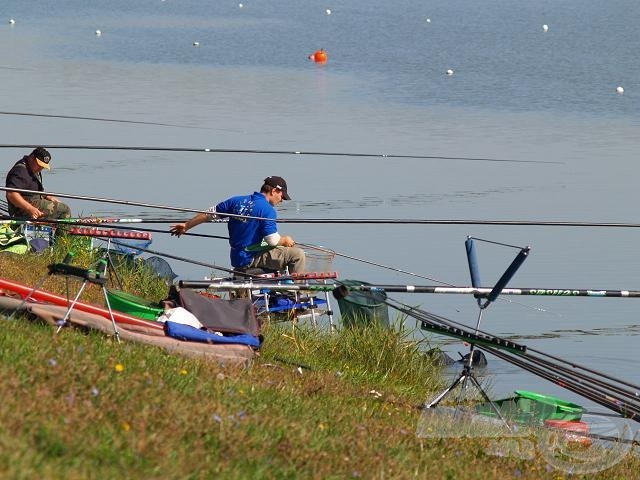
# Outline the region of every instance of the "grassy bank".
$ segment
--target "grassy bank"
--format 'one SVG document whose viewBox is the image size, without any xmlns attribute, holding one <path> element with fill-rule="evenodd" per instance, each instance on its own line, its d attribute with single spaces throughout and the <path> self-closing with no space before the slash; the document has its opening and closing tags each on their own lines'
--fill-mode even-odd
<svg viewBox="0 0 640 480">
<path fill-rule="evenodd" d="M 416 437 L 421 404 L 444 385 L 440 370 L 431 364 L 405 332 L 380 329 L 344 330 L 335 335 L 283 325 L 266 326 L 263 350 L 250 369 L 229 369 L 216 364 L 169 355 L 156 348 L 134 344 L 118 344 L 101 334 L 67 330 L 56 336 L 51 327 L 22 319 L 1 322 L 0 337 L 0 394 L 4 404 L 0 412 L 0 475 L 4 478 L 156 478 L 160 479 L 261 478 L 414 478 L 442 479 L 515 478 L 566 478 L 567 473 L 553 469 L 536 451 L 533 459 L 489 455 L 492 439 L 477 438 L 427 439 Z M 65 255 L 56 252 L 52 256 L 0 256 L 0 276 L 32 285 L 46 272 L 46 264 Z M 121 273 L 128 291 L 154 299 L 163 298 L 167 287 L 147 271 L 131 268 Z M 638 458 L 629 454 L 620 464 L 588 478 L 637 478 Z M 52 277 L 44 284 L 46 289 L 64 293 L 64 280 Z M 103 304 L 101 291 L 90 291 L 83 300 Z M 76 261 L 91 263 L 89 255 Z"/>
</svg>

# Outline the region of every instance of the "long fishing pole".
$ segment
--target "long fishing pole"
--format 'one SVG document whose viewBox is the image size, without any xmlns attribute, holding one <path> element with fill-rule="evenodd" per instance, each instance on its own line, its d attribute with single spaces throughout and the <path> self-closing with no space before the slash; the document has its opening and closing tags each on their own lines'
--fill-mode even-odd
<svg viewBox="0 0 640 480">
<path fill-rule="evenodd" d="M 554 164 L 563 164 L 563 162 L 535 160 L 521 160 L 486 158 L 427 155 L 409 155 L 397 154 L 361 153 L 282 150 L 246 149 L 228 149 L 209 147 L 192 148 L 186 147 L 135 146 L 79 145 L 61 145 L 46 145 L 50 149 L 96 150 L 154 151 L 197 153 L 261 154 L 284 155 L 327 156 L 352 157 L 379 158 L 414 159 L 469 161 L 509 163 Z M 11 144 L 0 144 L 0 148 L 34 148 L 39 145 Z"/>
<path fill-rule="evenodd" d="M 451 225 L 495 225 L 518 226 L 547 226 L 570 227 L 606 227 L 629 228 L 640 228 L 640 223 L 608 222 L 564 221 L 552 221 L 500 220 L 464 219 L 375 219 L 359 218 L 339 219 L 333 218 L 319 219 L 315 218 L 301 219 L 278 218 L 278 223 L 319 224 L 428 224 Z M 213 213 L 205 210 L 177 207 L 124 200 L 50 192 L 4 187 L 0 187 L 0 191 L 15 191 L 21 193 L 58 196 L 56 197 L 142 207 L 192 213 Z M 237 215 L 225 213 L 224 217 L 262 220 L 266 218 L 243 215 Z M 163 223 L 175 222 L 180 220 L 168 219 L 163 219 Z M 153 223 L 159 223 L 159 219 L 155 219 Z"/>
<path fill-rule="evenodd" d="M 54 196 L 62 198 L 66 198 L 107 203 L 142 207 L 192 213 L 212 213 L 207 211 L 203 210 L 185 208 L 154 204 L 124 200 L 113 199 L 87 196 L 74 195 L 58 193 L 23 189 L 4 187 L 0 187 L 0 191 L 5 191 L 22 193 L 26 193 L 32 195 L 39 195 Z M 233 216 L 230 213 L 229 216 Z"/>
<path fill-rule="evenodd" d="M 603 387 L 602 381 L 598 380 L 601 385 L 593 384 L 591 377 L 580 372 L 566 371 L 566 368 L 530 355 L 527 349 L 495 336 L 482 332 L 478 334 L 463 326 L 451 329 L 452 325 L 462 325 L 457 322 L 428 312 L 393 301 L 386 301 L 387 304 L 405 314 L 423 322 L 424 327 L 434 327 L 436 332 L 445 335 L 463 338 L 468 342 L 497 352 L 498 356 L 531 372 L 555 383 L 576 393 L 581 394 L 599 404 L 626 416 L 633 412 L 633 418 L 640 416 L 640 405 L 633 402 L 629 402 L 612 397 L 612 389 L 633 400 L 637 400 L 637 393 L 626 390 L 621 387 L 608 388 L 609 384 Z M 619 380 L 604 374 L 598 375 L 617 382 Z M 528 362 L 538 363 L 538 366 L 525 363 Z M 576 368 L 585 368 L 573 363 Z"/>
<path fill-rule="evenodd" d="M 453 332 L 464 332 L 468 331 L 468 326 L 460 322 L 407 305 L 392 299 L 388 299 L 384 302 L 391 307 L 415 319 L 429 323 L 441 325 L 446 327 L 450 330 L 442 330 L 441 333 L 445 334 Z M 519 349 L 528 355 L 532 352 L 552 359 L 558 362 L 566 364 L 572 368 L 582 370 L 617 383 L 627 385 L 635 390 L 630 396 L 637 398 L 640 390 L 640 386 L 627 382 L 626 381 L 584 366 L 545 353 L 527 346 L 527 349 Z M 490 333 L 482 330 L 476 330 L 481 336 L 497 338 Z M 591 378 L 588 375 L 570 370 L 573 375 L 577 375 L 587 378 Z M 495 342 L 495 346 L 500 346 L 502 343 L 511 341 L 502 339 L 502 342 Z M 344 293 L 338 288 L 334 295 L 340 296 Z M 554 364 L 547 360 L 541 359 L 539 361 L 548 363 L 549 365 Z M 567 368 L 558 365 L 557 368 L 569 371 Z"/>
<path fill-rule="evenodd" d="M 610 392 L 605 389 L 599 389 L 594 386 L 582 384 L 569 375 L 559 375 L 555 368 L 537 366 L 527 363 L 528 357 L 521 357 L 497 350 L 480 345 L 479 348 L 489 352 L 497 357 L 502 359 L 529 372 L 561 387 L 574 392 L 624 416 L 636 420 L 640 418 L 640 405 L 634 401 L 629 402 L 613 396 Z M 625 396 L 633 398 L 630 394 Z"/>
<path fill-rule="evenodd" d="M 497 220 L 475 219 L 393 219 L 385 218 L 381 219 L 363 218 L 350 218 L 346 219 L 330 218 L 317 218 L 295 219 L 279 218 L 278 223 L 298 223 L 321 224 L 412 224 L 435 225 L 493 225 L 516 226 L 546 226 L 569 227 L 606 227 L 629 228 L 640 228 L 640 223 L 622 222 L 567 221 L 519 220 Z"/>
<path fill-rule="evenodd" d="M 108 222 L 97 223 L 77 222 L 70 219 L 44 219 L 32 220 L 18 219 L 5 215 L 0 215 L 0 224 L 5 223 L 19 223 L 17 224 L 27 223 L 36 225 L 41 224 L 65 226 L 75 226 L 87 228 L 106 228 L 111 224 Z M 170 234 L 167 230 L 156 229 L 145 227 L 141 227 L 125 226 L 118 224 L 116 228 L 119 230 L 138 231 L 155 233 Z M 182 235 L 195 237 L 228 240 L 229 236 L 221 236 L 188 232 Z M 127 223 L 131 222 L 123 222 Z"/>
<path fill-rule="evenodd" d="M 18 112 L 0 111 L 0 115 L 17 116 L 39 117 L 48 118 L 53 118 L 95 121 L 120 123 L 145 125 L 164 126 L 182 128 L 204 128 L 202 127 L 181 125 L 157 122 L 139 121 L 116 119 L 96 117 L 77 116 L 67 115 L 46 114 L 36 113 Z M 40 145 L 29 146 L 27 147 L 21 145 L 14 148 L 35 148 Z M 13 148 L 7 145 L 6 148 Z"/>
<path fill-rule="evenodd" d="M 562 289 L 538 288 L 504 288 L 500 291 L 500 295 L 541 296 L 568 297 L 625 298 L 640 298 L 640 290 L 618 290 L 596 289 L 586 289 L 566 288 Z M 483 287 L 455 286 L 445 287 L 441 286 L 419 285 L 385 285 L 387 284 L 349 285 L 348 289 L 367 291 L 380 291 L 400 293 L 456 294 L 472 295 L 476 297 L 486 298 L 492 292 L 493 288 Z"/>
<path fill-rule="evenodd" d="M 248 277 L 254 277 L 254 275 L 215 265 L 170 254 L 136 246 L 132 246 L 113 239 L 110 241 L 112 243 L 148 253 L 192 264 L 206 267 L 217 270 Z"/>
<path fill-rule="evenodd" d="M 560 378 L 547 368 L 537 367 L 528 363 L 519 357 L 500 350 L 482 345 L 478 345 L 477 348 L 486 351 L 499 358 L 550 382 L 575 393 L 617 413 L 624 417 L 636 420 L 640 419 L 640 405 L 629 403 L 613 397 L 605 391 L 598 391 L 580 384 L 574 381 L 569 377 Z"/>
<path fill-rule="evenodd" d="M 640 386 L 631 383 L 588 367 L 577 364 L 532 348 L 528 347 L 521 354 L 526 356 L 529 361 L 534 361 L 548 369 L 552 368 L 574 377 L 578 377 L 584 381 L 598 383 L 601 387 L 613 390 L 620 394 L 637 401 L 639 397 Z M 424 323 L 441 325 L 448 328 L 440 329 L 437 333 L 453 336 L 452 332 L 460 333 L 460 331 L 465 331 L 468 327 L 462 323 L 409 306 L 387 298 L 386 304 L 416 319 Z M 630 391 L 602 380 L 594 378 L 592 375 L 623 385 L 633 388 L 634 390 Z M 557 363 L 538 357 L 532 357 L 531 352 L 555 360 Z M 492 334 L 479 330 L 482 336 L 488 337 Z M 467 334 L 462 336 L 463 340 L 470 341 Z M 584 373 L 575 370 L 582 370 L 590 374 Z M 502 342 L 494 342 L 499 346 Z M 558 363 L 562 363 L 570 367 L 563 366 Z M 342 291 L 338 295 L 343 295 Z"/>
</svg>

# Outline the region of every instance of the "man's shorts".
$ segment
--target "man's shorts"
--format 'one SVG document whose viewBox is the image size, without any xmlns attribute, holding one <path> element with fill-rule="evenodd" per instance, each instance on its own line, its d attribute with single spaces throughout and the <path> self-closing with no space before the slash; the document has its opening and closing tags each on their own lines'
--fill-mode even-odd
<svg viewBox="0 0 640 480">
<path fill-rule="evenodd" d="M 71 218 L 71 212 L 69 206 L 61 202 L 56 202 L 38 197 L 33 197 L 28 199 L 29 203 L 37 208 L 42 212 L 44 218 L 58 219 Z"/>
</svg>

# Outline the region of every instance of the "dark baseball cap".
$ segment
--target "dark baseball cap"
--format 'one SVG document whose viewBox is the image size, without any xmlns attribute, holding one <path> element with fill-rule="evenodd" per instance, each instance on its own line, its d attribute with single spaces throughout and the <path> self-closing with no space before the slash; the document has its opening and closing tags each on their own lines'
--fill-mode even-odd
<svg viewBox="0 0 640 480">
<path fill-rule="evenodd" d="M 46 169 L 50 169 L 50 164 L 51 157 L 50 153 L 43 147 L 37 147 L 32 151 L 31 156 L 35 157 L 38 164 L 42 167 Z"/>
<path fill-rule="evenodd" d="M 264 184 L 277 188 L 283 192 L 283 200 L 289 200 L 291 199 L 287 192 L 287 184 L 285 180 L 281 177 L 277 176 L 270 176 L 264 179 Z"/>
</svg>

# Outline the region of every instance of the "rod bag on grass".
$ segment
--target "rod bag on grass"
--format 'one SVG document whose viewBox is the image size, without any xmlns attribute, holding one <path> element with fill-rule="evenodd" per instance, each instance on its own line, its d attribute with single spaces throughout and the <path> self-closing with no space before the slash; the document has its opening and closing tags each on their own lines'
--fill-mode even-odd
<svg viewBox="0 0 640 480">
<path fill-rule="evenodd" d="M 243 334 L 248 334 L 255 337 L 259 335 L 260 329 L 254 307 L 249 299 L 235 299 L 229 300 L 207 297 L 189 289 L 178 289 L 173 285 L 169 291 L 169 299 L 174 301 L 179 306 L 183 307 L 197 317 L 201 324 L 207 329 L 224 333 Z"/>
</svg>

